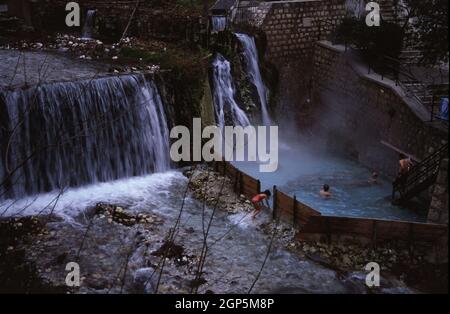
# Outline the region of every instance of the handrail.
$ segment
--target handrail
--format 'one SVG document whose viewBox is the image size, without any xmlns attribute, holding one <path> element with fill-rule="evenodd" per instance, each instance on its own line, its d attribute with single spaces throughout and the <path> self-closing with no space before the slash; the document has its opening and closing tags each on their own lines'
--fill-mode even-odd
<svg viewBox="0 0 450 314">
<path fill-rule="evenodd" d="M 426 97 L 431 97 L 432 101 L 431 105 L 427 106 L 427 108 L 430 112 L 430 121 L 437 119 L 447 122 L 449 121 L 440 118 L 434 113 L 435 107 L 434 101 L 435 99 L 435 92 L 429 89 L 427 85 L 414 75 L 410 67 L 405 66 L 400 59 L 394 58 L 390 56 L 371 53 L 368 58 L 377 60 L 375 65 L 369 61 L 368 68 L 369 66 L 369 74 L 373 70 L 381 75 L 381 79 L 384 80 L 384 77 L 388 77 L 394 80 L 396 85 L 401 87 L 406 93 L 406 97 L 411 97 L 423 105 L 426 105 L 419 95 Z M 407 82 L 413 83 L 414 89 L 407 84 Z"/>
<path fill-rule="evenodd" d="M 393 199 L 395 198 L 395 194 L 397 191 L 401 193 L 400 198 L 402 199 L 408 197 L 405 194 L 409 193 L 420 185 L 438 175 L 440 163 L 448 153 L 448 143 L 439 148 L 436 152 L 428 156 L 422 161 L 414 166 L 405 174 L 398 177 L 393 183 Z"/>
</svg>

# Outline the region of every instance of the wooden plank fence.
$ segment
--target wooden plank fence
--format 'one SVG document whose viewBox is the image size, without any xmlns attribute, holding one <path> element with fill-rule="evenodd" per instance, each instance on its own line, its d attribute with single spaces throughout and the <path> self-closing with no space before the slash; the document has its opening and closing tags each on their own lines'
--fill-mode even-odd
<svg viewBox="0 0 450 314">
<path fill-rule="evenodd" d="M 250 198 L 261 192 L 261 185 L 260 181 L 246 174 L 238 169 L 229 162 L 221 161 L 217 162 L 217 160 L 214 164 L 214 169 L 221 174 L 225 175 L 231 179 L 233 183 L 234 187 L 234 191 L 239 194 L 242 194 Z"/>
<path fill-rule="evenodd" d="M 292 223 L 293 227 L 301 227 L 307 224 L 311 216 L 321 216 L 321 213 L 306 205 L 297 200 L 295 196 L 293 198 L 282 192 L 278 190 L 276 186 L 274 186 L 273 191 L 274 199 L 273 203 L 274 213 L 274 219 L 278 218 L 283 221 L 288 223 Z"/>
<path fill-rule="evenodd" d="M 298 232 L 298 237 L 303 240 L 307 240 L 316 236 L 325 236 L 329 239 L 334 236 L 352 236 L 356 238 L 363 238 L 369 241 L 375 247 L 378 242 L 389 241 L 403 241 L 410 244 L 419 242 L 426 243 L 433 243 L 438 242 L 448 237 L 448 225 L 387 220 L 364 218 L 325 216 L 315 216 L 310 218 L 307 224 Z"/>
</svg>

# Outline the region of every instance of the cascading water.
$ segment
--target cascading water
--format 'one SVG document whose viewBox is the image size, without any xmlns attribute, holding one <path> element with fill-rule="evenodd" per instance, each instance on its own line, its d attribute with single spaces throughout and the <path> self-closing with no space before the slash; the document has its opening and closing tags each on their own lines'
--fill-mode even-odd
<svg viewBox="0 0 450 314">
<path fill-rule="evenodd" d="M 244 49 L 244 54 L 246 62 L 246 67 L 247 73 L 252 83 L 257 89 L 258 94 L 260 101 L 261 107 L 262 121 L 265 126 L 271 125 L 271 121 L 270 116 L 268 112 L 266 94 L 266 88 L 263 82 L 262 77 L 260 72 L 258 56 L 257 50 L 254 38 L 246 34 L 236 33 L 236 36 L 242 44 Z"/>
<path fill-rule="evenodd" d="M 214 94 L 214 102 L 216 115 L 216 119 L 221 129 L 225 126 L 226 115 L 232 119 L 233 125 L 237 125 L 246 126 L 250 125 L 250 121 L 244 111 L 238 105 L 234 98 L 235 92 L 231 70 L 230 62 L 218 53 L 213 63 Z"/>
<path fill-rule="evenodd" d="M 92 39 L 93 37 L 94 20 L 96 12 L 96 10 L 88 10 L 86 15 L 86 19 L 82 30 L 82 38 L 87 40 L 88 39 Z"/>
<path fill-rule="evenodd" d="M 225 16 L 213 16 L 211 17 L 212 25 L 212 31 L 217 33 L 225 30 L 227 25 L 227 17 Z"/>
<path fill-rule="evenodd" d="M 85 81 L 50 84 L 24 90 L 0 91 L 0 179 L 0 199 L 6 197 L 18 197 L 71 186 L 78 186 L 89 183 L 101 182 L 166 170 L 170 168 L 169 143 L 169 132 L 163 105 L 156 86 L 142 75 L 126 75 Z"/>
</svg>

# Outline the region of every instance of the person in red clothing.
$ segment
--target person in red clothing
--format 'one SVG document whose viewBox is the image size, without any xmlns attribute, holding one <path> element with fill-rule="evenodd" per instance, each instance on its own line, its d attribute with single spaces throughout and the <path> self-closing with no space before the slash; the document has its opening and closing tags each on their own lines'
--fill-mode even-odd
<svg viewBox="0 0 450 314">
<path fill-rule="evenodd" d="M 255 209 L 253 212 L 252 217 L 252 219 L 255 219 L 257 215 L 261 212 L 263 204 L 264 199 L 266 202 L 267 207 L 270 208 L 270 206 L 268 200 L 270 198 L 271 194 L 272 193 L 268 190 L 267 190 L 263 192 L 263 193 L 256 195 L 252 198 L 252 202 Z"/>
</svg>

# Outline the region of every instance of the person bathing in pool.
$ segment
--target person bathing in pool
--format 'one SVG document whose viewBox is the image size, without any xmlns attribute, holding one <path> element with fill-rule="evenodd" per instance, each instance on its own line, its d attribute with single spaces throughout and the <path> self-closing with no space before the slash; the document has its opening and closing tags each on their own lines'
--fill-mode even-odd
<svg viewBox="0 0 450 314">
<path fill-rule="evenodd" d="M 369 184 L 380 184 L 379 179 L 379 175 L 377 171 L 373 171 L 372 174 L 371 178 L 368 181 Z"/>
<path fill-rule="evenodd" d="M 332 194 L 330 191 L 330 186 L 327 184 L 325 184 L 320 192 L 319 191 L 320 196 L 324 197 L 325 198 L 329 198 L 333 195 Z"/>
<path fill-rule="evenodd" d="M 271 196 L 271 192 L 268 190 L 267 190 L 263 192 L 263 193 L 255 195 L 252 199 L 252 202 L 255 209 L 254 210 L 252 216 L 253 221 L 256 217 L 261 211 L 264 205 L 263 202 L 265 199 L 267 208 L 271 208 L 270 207 L 268 200 Z"/>
</svg>

